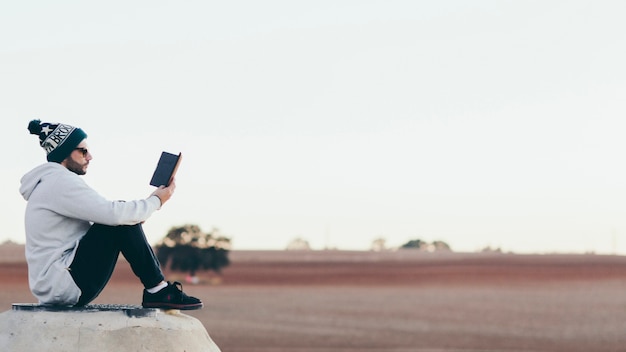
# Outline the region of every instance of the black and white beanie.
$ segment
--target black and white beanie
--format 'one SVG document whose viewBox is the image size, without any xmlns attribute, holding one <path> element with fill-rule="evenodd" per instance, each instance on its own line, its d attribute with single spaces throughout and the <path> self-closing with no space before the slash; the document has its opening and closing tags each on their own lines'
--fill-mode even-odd
<svg viewBox="0 0 626 352">
<path fill-rule="evenodd" d="M 86 133 L 81 129 L 67 124 L 42 122 L 39 120 L 33 120 L 28 124 L 28 129 L 31 134 L 39 135 L 40 145 L 47 153 L 47 160 L 60 163 L 69 156 L 81 141 L 87 137 Z"/>
</svg>

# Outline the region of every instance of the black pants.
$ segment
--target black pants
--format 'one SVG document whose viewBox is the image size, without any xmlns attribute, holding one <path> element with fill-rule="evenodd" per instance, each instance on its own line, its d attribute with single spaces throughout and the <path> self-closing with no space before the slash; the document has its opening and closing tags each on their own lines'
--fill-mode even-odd
<svg viewBox="0 0 626 352">
<path fill-rule="evenodd" d="M 70 272 L 75 282 L 82 292 L 81 296 L 77 305 L 85 305 L 92 301 L 98 296 L 110 279 L 116 264 L 120 251 L 129 263 L 134 273 L 140 280 L 145 288 L 150 288 L 159 284 L 164 278 L 160 265 L 153 251 L 146 238 L 141 225 L 113 226 L 94 224 L 80 241 L 75 257 L 70 267 Z"/>
</svg>

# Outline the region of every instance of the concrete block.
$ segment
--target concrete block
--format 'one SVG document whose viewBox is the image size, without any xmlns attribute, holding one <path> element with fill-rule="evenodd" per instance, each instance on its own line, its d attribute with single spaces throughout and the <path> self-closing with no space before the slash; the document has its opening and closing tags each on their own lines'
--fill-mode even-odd
<svg viewBox="0 0 626 352">
<path fill-rule="evenodd" d="M 178 311 L 163 311 L 156 309 L 146 309 L 139 306 L 107 305 L 90 305 L 83 307 L 62 307 L 31 304 L 14 304 L 12 310 L 0 314 L 0 351 L 100 352 L 105 351 L 194 351 L 220 352 L 219 348 L 212 340 L 199 320 Z"/>
</svg>

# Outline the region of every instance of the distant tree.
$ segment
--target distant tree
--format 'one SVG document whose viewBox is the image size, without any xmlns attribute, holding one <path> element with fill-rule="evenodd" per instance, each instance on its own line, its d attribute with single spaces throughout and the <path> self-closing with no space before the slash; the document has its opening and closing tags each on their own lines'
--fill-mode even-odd
<svg viewBox="0 0 626 352">
<path fill-rule="evenodd" d="M 382 238 L 377 238 L 373 240 L 372 244 L 370 249 L 373 251 L 382 251 L 386 250 L 386 239 Z"/>
<path fill-rule="evenodd" d="M 451 251 L 451 247 L 445 242 L 443 241 L 437 240 L 432 242 L 432 245 L 435 251 Z"/>
<path fill-rule="evenodd" d="M 10 246 L 17 245 L 19 244 L 15 242 L 10 239 L 8 239 L 6 240 L 0 244 L 1 245 L 5 245 Z"/>
<path fill-rule="evenodd" d="M 221 276 L 221 269 L 229 265 L 230 263 L 228 256 L 230 248 L 230 239 L 220 234 L 218 229 L 214 228 L 211 232 L 207 233 L 202 232 L 199 226 L 187 224 L 179 227 L 172 227 L 158 245 L 155 247 L 157 258 L 163 267 L 176 271 L 185 272 L 189 273 L 188 281 L 192 283 L 197 283 L 198 279 L 196 273 L 201 270 L 211 270 Z"/>
<path fill-rule="evenodd" d="M 426 242 L 419 239 L 415 239 L 409 241 L 400 247 L 402 249 L 416 249 L 424 251 L 432 252 L 439 251 L 451 251 L 451 247 L 447 243 L 443 241 L 434 241 L 431 243 Z"/>
<path fill-rule="evenodd" d="M 484 248 L 479 252 L 488 253 L 502 253 L 502 252 L 501 248 L 498 247 L 494 248 L 490 246 L 488 246 Z"/>
<path fill-rule="evenodd" d="M 310 250 L 311 248 L 308 241 L 302 238 L 298 237 L 293 240 L 288 244 L 286 249 L 289 250 Z"/>
<path fill-rule="evenodd" d="M 419 239 L 413 239 L 415 240 L 411 240 L 401 246 L 400 248 L 405 249 L 420 249 L 427 244 L 423 241 Z"/>
</svg>

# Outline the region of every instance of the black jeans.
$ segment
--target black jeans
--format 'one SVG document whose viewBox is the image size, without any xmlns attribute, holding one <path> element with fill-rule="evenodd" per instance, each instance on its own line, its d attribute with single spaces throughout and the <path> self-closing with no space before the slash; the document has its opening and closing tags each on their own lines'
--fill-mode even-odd
<svg viewBox="0 0 626 352">
<path fill-rule="evenodd" d="M 118 259 L 120 251 L 129 263 L 134 273 L 140 280 L 145 288 L 151 288 L 159 284 L 164 278 L 158 261 L 144 234 L 141 224 L 134 225 L 112 226 L 94 224 L 79 242 L 78 248 L 70 268 L 70 272 L 75 282 L 82 292 L 81 296 L 77 305 L 85 305 L 92 301 L 98 296 L 110 279 Z"/>
</svg>

